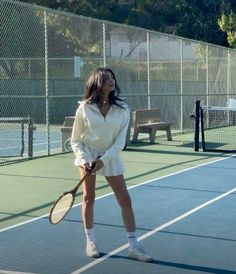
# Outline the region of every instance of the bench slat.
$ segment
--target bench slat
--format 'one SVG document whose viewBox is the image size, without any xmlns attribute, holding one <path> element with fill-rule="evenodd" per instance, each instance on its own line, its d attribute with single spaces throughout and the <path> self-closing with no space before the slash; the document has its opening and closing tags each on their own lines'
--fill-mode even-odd
<svg viewBox="0 0 236 274">
<path fill-rule="evenodd" d="M 66 116 L 64 120 L 63 127 L 73 127 L 73 125 L 75 117 L 73 116 Z"/>
<path fill-rule="evenodd" d="M 136 110 L 134 111 L 135 119 L 138 123 L 138 124 L 150 122 L 160 122 L 160 110 L 156 108 L 157 109 L 142 109 Z"/>
<path fill-rule="evenodd" d="M 162 122 L 157 122 L 155 123 L 150 123 L 142 124 L 138 124 L 137 127 L 152 127 L 156 126 L 156 127 L 160 126 L 161 127 L 170 126 L 174 123 Z"/>
</svg>

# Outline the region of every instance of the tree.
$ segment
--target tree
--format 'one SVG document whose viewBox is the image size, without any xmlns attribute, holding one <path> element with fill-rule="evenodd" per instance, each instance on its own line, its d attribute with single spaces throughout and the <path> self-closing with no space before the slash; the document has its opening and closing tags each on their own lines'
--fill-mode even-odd
<svg viewBox="0 0 236 274">
<path fill-rule="evenodd" d="M 226 36 L 219 27 L 218 23 L 218 19 L 221 14 L 221 0 L 201 0 L 203 1 L 194 0 L 190 1 L 186 0 L 180 0 L 177 7 L 180 16 L 176 26 L 176 30 L 175 34 L 185 37 L 205 42 L 212 43 L 224 46 L 228 46 Z"/>
<path fill-rule="evenodd" d="M 27 59 L 29 56 L 29 52 L 31 53 L 31 57 L 39 58 L 43 56 L 44 52 L 44 26 L 40 22 L 39 16 L 34 16 L 34 13 L 29 11 L 28 9 L 18 7 L 17 5 L 11 4 L 9 9 L 9 3 L 2 1 L 0 7 L 0 22 L 4 22 L 1 27 L 1 56 L 3 56 L 7 59 L 2 59 L 0 63 L 2 74 L 7 79 L 9 76 L 14 77 L 19 74 L 23 74 L 28 64 Z M 25 19 L 27 15 L 27 21 Z"/>
<path fill-rule="evenodd" d="M 227 40 L 229 44 L 232 48 L 236 48 L 236 11 L 235 2 L 233 5 L 233 1 L 223 1 L 223 12 L 221 16 L 218 21 L 218 23 L 222 31 L 227 33 Z"/>
<path fill-rule="evenodd" d="M 235 0 L 125 0 L 105 0 L 51 0 L 47 1 L 43 0 L 25 0 L 26 2 L 33 3 L 78 14 L 99 19 L 132 25 L 152 30 L 180 36 L 205 42 L 212 43 L 224 46 L 228 46 L 227 35 L 220 26 L 218 21 L 222 14 L 222 7 L 226 8 L 232 11 L 236 10 Z M 223 16 L 223 23 L 220 25 L 225 29 L 228 20 Z M 230 13 L 224 14 L 226 16 Z"/>
<path fill-rule="evenodd" d="M 222 9 L 222 0 L 145 0 L 132 0 L 132 7 L 129 15 L 125 21 L 126 23 L 166 33 L 211 43 L 218 44 L 224 46 L 228 46 L 226 35 L 220 28 L 218 24 L 218 19 L 221 15 Z"/>
</svg>

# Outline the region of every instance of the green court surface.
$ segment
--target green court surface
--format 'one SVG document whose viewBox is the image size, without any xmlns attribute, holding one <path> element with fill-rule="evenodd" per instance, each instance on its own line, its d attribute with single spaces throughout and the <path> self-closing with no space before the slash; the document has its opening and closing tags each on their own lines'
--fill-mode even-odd
<svg viewBox="0 0 236 274">
<path fill-rule="evenodd" d="M 1 203 L 0 218 L 0 229 L 2 229 L 47 214 L 55 201 L 61 193 L 74 187 L 76 183 L 79 179 L 78 170 L 73 164 L 74 156 L 72 152 L 65 154 L 60 154 L 48 157 L 44 157 L 0 167 L 0 199 Z M 122 151 L 121 155 L 125 162 L 126 168 L 125 176 L 128 187 L 156 178 L 212 161 L 227 156 L 222 153 L 218 153 L 194 152 L 191 134 L 173 136 L 173 141 L 169 142 L 158 138 L 157 143 L 151 146 L 146 139 L 136 144 L 132 144 Z M 103 177 L 99 176 L 97 179 L 97 196 L 112 192 L 110 188 Z M 81 192 L 77 193 L 76 203 L 81 202 Z"/>
</svg>

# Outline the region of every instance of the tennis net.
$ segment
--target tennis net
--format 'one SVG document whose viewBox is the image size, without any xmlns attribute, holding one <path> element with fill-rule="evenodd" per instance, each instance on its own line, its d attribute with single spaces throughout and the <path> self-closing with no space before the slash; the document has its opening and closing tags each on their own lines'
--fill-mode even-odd
<svg viewBox="0 0 236 274">
<path fill-rule="evenodd" d="M 196 114 L 199 114 L 199 118 L 195 120 L 199 120 L 200 128 L 199 132 L 201 132 L 201 143 L 203 151 L 209 151 L 232 152 L 236 152 L 236 108 L 227 107 L 211 106 L 202 106 L 201 107 L 199 103 L 199 111 L 196 111 Z M 197 128 L 197 125 L 194 127 Z"/>
<path fill-rule="evenodd" d="M 0 120 L 0 158 L 13 157 L 33 157 L 33 133 L 34 129 L 33 120 L 27 117 L 1 117 Z"/>
</svg>

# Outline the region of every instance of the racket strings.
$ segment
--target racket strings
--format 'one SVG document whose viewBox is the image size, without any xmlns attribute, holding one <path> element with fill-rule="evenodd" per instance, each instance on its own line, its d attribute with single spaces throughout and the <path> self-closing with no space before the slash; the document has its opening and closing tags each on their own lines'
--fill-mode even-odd
<svg viewBox="0 0 236 274">
<path fill-rule="evenodd" d="M 49 219 L 50 223 L 55 224 L 59 223 L 65 216 L 68 213 L 74 202 L 75 196 L 75 194 L 79 187 L 85 179 L 86 177 L 90 175 L 90 172 L 87 172 L 82 178 L 75 188 L 60 197 L 56 202 L 52 208 L 49 215 Z"/>
<path fill-rule="evenodd" d="M 60 198 L 55 205 L 52 210 L 50 216 L 50 222 L 54 224 L 55 224 L 61 221 L 70 209 L 73 203 L 73 199 L 74 199 L 72 194 L 70 193 L 68 193 Z"/>
</svg>

